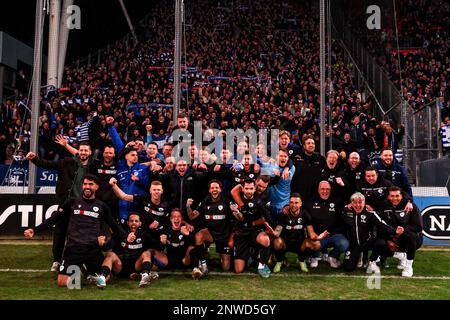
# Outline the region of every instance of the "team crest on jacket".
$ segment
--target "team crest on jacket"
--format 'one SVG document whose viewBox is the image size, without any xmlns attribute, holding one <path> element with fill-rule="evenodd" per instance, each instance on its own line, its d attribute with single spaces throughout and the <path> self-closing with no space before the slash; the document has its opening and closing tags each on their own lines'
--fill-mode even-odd
<svg viewBox="0 0 450 320">
<path fill-rule="evenodd" d="M 223 205 L 219 205 L 218 208 L 221 212 L 223 209 Z"/>
<path fill-rule="evenodd" d="M 288 151 L 288 154 L 291 155 L 293 154 L 293 150 L 292 149 Z"/>
<path fill-rule="evenodd" d="M 98 212 L 99 208 L 96 206 L 94 206 L 93 209 L 95 212 Z"/>
<path fill-rule="evenodd" d="M 136 243 L 138 243 L 138 244 L 142 242 L 142 240 L 143 239 L 140 238 L 136 239 Z"/>
<path fill-rule="evenodd" d="M 252 179 L 254 178 L 254 174 L 249 174 L 249 178 L 253 178 Z"/>
<path fill-rule="evenodd" d="M 249 202 L 248 205 L 251 209 L 254 205 L 252 202 Z"/>
<path fill-rule="evenodd" d="M 400 217 L 404 218 L 403 217 L 405 216 L 405 212 L 401 211 L 403 212 L 400 212 Z"/>
</svg>

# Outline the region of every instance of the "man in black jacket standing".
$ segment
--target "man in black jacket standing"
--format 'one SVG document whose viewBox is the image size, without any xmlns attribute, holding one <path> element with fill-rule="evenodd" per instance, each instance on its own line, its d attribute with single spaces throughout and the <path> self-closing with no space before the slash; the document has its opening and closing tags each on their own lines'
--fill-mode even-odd
<svg viewBox="0 0 450 320">
<path fill-rule="evenodd" d="M 68 157 L 54 161 L 45 160 L 38 157 L 35 153 L 31 152 L 27 154 L 26 159 L 30 161 L 37 166 L 49 169 L 57 170 L 58 176 L 58 181 L 56 187 L 56 198 L 59 206 L 63 205 L 69 198 L 76 198 L 82 194 L 83 176 L 94 171 L 93 164 L 91 146 L 86 142 L 82 142 L 79 147 L 78 154 L 73 157 Z M 60 265 L 64 247 L 67 226 L 67 222 L 63 219 L 56 224 L 53 236 L 53 246 L 52 250 L 53 256 L 53 263 L 50 271 L 57 272 Z"/>
<path fill-rule="evenodd" d="M 319 178 L 326 163 L 325 158 L 319 154 L 314 152 L 315 150 L 315 142 L 313 136 L 309 136 L 303 139 L 303 151 L 294 158 L 295 172 L 291 182 L 291 193 L 299 193 L 302 199 L 306 202 L 310 201 L 316 190 L 319 181 L 318 176 Z"/>
</svg>

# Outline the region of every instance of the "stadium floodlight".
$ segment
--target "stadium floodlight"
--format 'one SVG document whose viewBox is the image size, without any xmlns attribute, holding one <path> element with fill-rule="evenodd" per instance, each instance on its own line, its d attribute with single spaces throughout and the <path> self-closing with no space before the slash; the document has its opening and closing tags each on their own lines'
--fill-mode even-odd
<svg viewBox="0 0 450 320">
<path fill-rule="evenodd" d="M 320 151 L 321 155 L 325 156 L 325 76 L 326 78 L 325 69 L 325 22 L 326 24 L 325 17 L 325 0 L 320 0 Z"/>
<path fill-rule="evenodd" d="M 176 0 L 175 7 L 175 28 L 174 51 L 174 90 L 173 113 L 173 122 L 175 126 L 177 122 L 177 118 L 180 106 L 181 94 L 181 67 L 182 33 L 182 20 L 183 0 Z"/>
<path fill-rule="evenodd" d="M 41 69 L 42 65 L 42 39 L 44 20 L 43 6 L 44 6 L 43 0 L 36 0 L 36 7 L 35 31 L 34 48 L 33 74 L 32 87 L 32 99 L 31 128 L 30 147 L 30 151 L 37 152 L 38 148 L 38 123 L 40 100 Z M 28 178 L 29 182 L 28 187 L 28 193 L 34 194 L 36 190 L 35 186 L 37 173 L 37 167 L 30 162 L 29 165 L 29 174 Z"/>
</svg>

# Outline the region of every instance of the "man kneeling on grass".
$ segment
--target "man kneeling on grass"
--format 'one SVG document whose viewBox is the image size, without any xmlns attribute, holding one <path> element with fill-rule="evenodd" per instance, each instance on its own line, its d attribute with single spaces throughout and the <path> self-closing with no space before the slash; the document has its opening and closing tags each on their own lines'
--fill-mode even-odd
<svg viewBox="0 0 450 320">
<path fill-rule="evenodd" d="M 111 271 L 119 277 L 132 278 L 136 277 L 140 272 L 141 276 L 139 287 L 144 287 L 151 283 L 152 280 L 157 280 L 159 277 L 156 272 L 151 271 L 152 263 L 152 254 L 159 245 L 159 241 L 151 237 L 150 233 L 141 228 L 142 224 L 139 213 L 131 212 L 128 217 L 127 223 L 128 227 L 128 236 L 125 242 L 118 237 L 114 237 L 108 242 L 103 245 L 103 250 L 113 249 L 107 253 L 102 265 L 100 277 L 100 286 L 105 286 L 111 275 Z M 100 241 L 100 246 L 104 240 L 104 235 Z"/>
<path fill-rule="evenodd" d="M 385 255 L 387 250 L 386 241 L 374 235 L 375 228 L 380 232 L 392 235 L 398 235 L 404 232 L 403 227 L 394 228 L 386 224 L 375 211 L 367 211 L 364 194 L 358 192 L 351 195 L 351 206 L 344 207 L 343 218 L 347 232 L 347 237 L 349 240 L 349 247 L 345 254 L 343 269 L 348 273 L 356 269 L 361 253 L 372 250 L 367 269 L 367 273 L 380 273 L 380 269 L 375 262 L 381 255 Z"/>
<path fill-rule="evenodd" d="M 286 265 L 285 256 L 286 252 L 292 252 L 297 253 L 300 270 L 304 272 L 309 272 L 305 260 L 305 259 L 313 254 L 315 250 L 320 250 L 320 240 L 327 236 L 328 232 L 326 231 L 314 239 L 306 238 L 306 226 L 311 225 L 311 218 L 308 212 L 302 208 L 302 201 L 299 193 L 293 193 L 290 198 L 290 204 L 283 209 L 283 214 L 279 215 L 277 225 L 273 234 L 274 238 L 273 243 L 274 252 L 277 262 L 273 270 L 274 274 L 280 272 L 282 265 Z"/>
<path fill-rule="evenodd" d="M 89 279 L 94 279 L 98 287 L 103 287 L 106 285 L 99 274 L 104 257 L 99 244 L 99 237 L 102 236 L 102 222 L 106 222 L 115 234 L 122 239 L 126 239 L 127 235 L 118 225 L 112 217 L 109 207 L 103 202 L 96 198 L 96 192 L 99 187 L 99 181 L 96 176 L 88 174 L 84 176 L 82 188 L 83 192 L 81 196 L 69 200 L 64 203 L 52 217 L 46 220 L 40 225 L 35 228 L 30 228 L 24 231 L 25 237 L 32 238 L 34 234 L 51 228 L 55 223 L 63 219 L 67 219 L 68 223 L 66 246 L 64 250 L 64 255 L 57 279 L 57 284 L 62 287 L 67 285 L 69 279 L 68 267 L 72 265 L 85 266 L 87 271 L 90 275 Z"/>
</svg>

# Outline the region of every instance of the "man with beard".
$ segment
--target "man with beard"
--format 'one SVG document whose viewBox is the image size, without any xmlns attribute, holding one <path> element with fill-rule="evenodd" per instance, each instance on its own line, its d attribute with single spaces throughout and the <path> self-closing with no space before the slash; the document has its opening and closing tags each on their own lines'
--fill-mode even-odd
<svg viewBox="0 0 450 320">
<path fill-rule="evenodd" d="M 300 155 L 295 157 L 294 161 L 295 169 L 295 173 L 292 179 L 291 186 L 291 193 L 299 193 L 302 199 L 306 202 L 310 200 L 313 196 L 317 187 L 318 177 L 320 177 L 322 170 L 325 166 L 325 161 L 324 157 L 317 153 L 315 153 L 315 142 L 313 136 L 306 136 L 303 140 L 303 151 Z"/>
<path fill-rule="evenodd" d="M 30 152 L 26 155 L 26 159 L 30 161 L 37 166 L 47 169 L 57 170 L 58 175 L 58 179 L 56 187 L 56 201 L 60 207 L 67 199 L 79 197 L 82 193 L 83 178 L 86 174 L 94 172 L 91 147 L 87 142 L 81 142 L 79 148 L 78 153 L 73 158 L 68 157 L 54 161 L 45 160 L 38 157 L 34 152 Z M 53 256 L 53 261 L 51 271 L 57 272 L 60 265 L 63 252 L 66 235 L 67 221 L 62 220 L 56 224 L 53 236 L 53 246 L 52 250 Z"/>
<path fill-rule="evenodd" d="M 400 188 L 396 186 L 393 186 L 388 189 L 388 198 L 382 211 L 381 215 L 386 222 L 393 228 L 400 227 L 404 228 L 404 232 L 388 239 L 392 242 L 393 247 L 387 256 L 393 256 L 400 260 L 399 269 L 403 269 L 402 274 L 403 277 L 413 277 L 413 269 L 412 267 L 415 256 L 415 252 L 421 247 L 423 240 L 422 232 L 423 228 L 422 216 L 416 205 L 412 203 L 413 209 L 407 212 L 405 209 L 409 200 L 404 197 Z M 404 253 L 404 252 L 406 252 L 406 258 Z"/>
<path fill-rule="evenodd" d="M 151 248 L 156 249 L 159 245 L 159 241 L 150 236 L 150 234 L 141 228 L 142 224 L 139 213 L 131 212 L 128 217 L 127 223 L 128 235 L 126 239 L 122 239 L 116 235 L 108 243 L 101 243 L 105 240 L 102 236 L 99 241 L 104 250 L 113 249 L 106 254 L 101 268 L 101 272 L 99 276 L 105 278 L 105 283 L 109 281 L 111 272 L 120 277 L 130 278 L 139 272 L 142 276 L 138 287 L 144 287 L 151 283 L 151 280 L 155 280 L 159 278 L 157 273 L 151 271 L 152 263 Z"/>
<path fill-rule="evenodd" d="M 172 152 L 172 156 L 176 158 L 184 157 L 186 160 L 189 155 L 183 153 L 183 145 L 190 145 L 193 140 L 194 129 L 192 125 L 190 125 L 187 114 L 182 113 L 178 115 L 177 122 L 177 126 L 174 127 L 171 135 L 168 139 L 168 143 L 172 143 L 173 148 Z"/>
<path fill-rule="evenodd" d="M 67 241 L 64 253 L 64 257 L 59 272 L 57 280 L 58 286 L 66 286 L 69 279 L 69 276 L 67 268 L 72 265 L 85 266 L 87 271 L 90 275 L 89 278 L 93 280 L 100 289 L 106 286 L 105 278 L 98 274 L 100 270 L 104 258 L 100 246 L 100 238 L 102 235 L 102 222 L 106 222 L 116 236 L 124 239 L 128 236 L 117 224 L 112 217 L 109 209 L 107 205 L 94 197 L 99 187 L 98 177 L 88 174 L 83 177 L 82 195 L 68 200 L 59 208 L 57 213 L 35 228 L 30 228 L 24 231 L 25 237 L 32 238 L 34 234 L 48 229 L 54 225 L 57 221 L 64 219 L 68 220 L 67 235 Z"/>
<path fill-rule="evenodd" d="M 377 169 L 380 175 L 384 178 L 389 181 L 394 185 L 399 187 L 405 192 L 412 198 L 412 191 L 407 175 L 405 168 L 398 163 L 394 158 L 393 151 L 388 148 L 384 148 L 381 152 L 379 161 L 373 165 L 375 169 Z"/>
<path fill-rule="evenodd" d="M 273 232 L 269 224 L 265 219 L 268 215 L 266 208 L 262 201 L 255 196 L 256 189 L 254 180 L 245 180 L 242 188 L 243 190 L 241 197 L 244 204 L 240 209 L 237 205 L 232 205 L 231 209 L 236 221 L 234 228 L 234 262 L 235 272 L 239 273 L 243 272 L 248 258 L 250 257 L 250 248 L 256 245 L 259 249 L 259 258 L 258 273 L 264 278 L 270 277 L 270 270 L 267 265 L 270 255 L 270 239 L 266 231 Z"/>
<path fill-rule="evenodd" d="M 192 220 L 199 218 L 204 219 L 206 228 L 199 230 L 195 235 L 195 240 L 196 252 L 199 262 L 199 268 L 194 267 L 192 274 L 194 278 L 205 276 L 208 272 L 206 261 L 206 251 L 205 244 L 215 243 L 217 252 L 220 256 L 223 271 L 229 271 L 230 267 L 230 258 L 231 250 L 229 246 L 229 240 L 231 232 L 230 224 L 231 216 L 230 207 L 231 203 L 229 199 L 223 197 L 221 193 L 222 189 L 221 181 L 216 180 L 212 180 L 208 183 L 209 195 L 199 203 L 196 210 L 192 210 L 191 207 L 193 200 L 188 198 L 187 207 L 188 217 Z"/>
<path fill-rule="evenodd" d="M 270 206 L 270 199 L 268 195 L 268 188 L 270 181 L 270 177 L 266 175 L 262 175 L 257 178 L 255 182 L 256 188 L 255 196 L 259 198 L 264 204 L 267 210 Z M 241 184 L 238 184 L 232 189 L 231 194 L 233 199 L 240 209 L 244 204 L 242 197 L 243 188 Z"/>
<path fill-rule="evenodd" d="M 103 150 L 102 156 L 102 160 L 96 159 L 93 160 L 92 168 L 93 168 L 92 172 L 100 178 L 100 187 L 97 193 L 96 197 L 104 202 L 109 206 L 113 216 L 116 219 L 118 219 L 118 201 L 109 183 L 110 178 L 115 177 L 117 171 L 116 164 L 115 160 L 116 154 L 114 147 L 110 145 L 106 145 Z M 78 153 L 78 149 L 71 146 L 65 138 L 61 134 L 55 138 L 55 142 L 59 144 L 68 150 L 74 156 Z"/>
<path fill-rule="evenodd" d="M 320 235 L 314 239 L 310 238 L 306 239 L 306 226 L 311 224 L 311 218 L 308 212 L 303 209 L 300 195 L 297 193 L 293 193 L 290 199 L 287 213 L 280 215 L 275 229 L 273 233 L 274 237 L 273 243 L 275 258 L 276 256 L 277 262 L 273 270 L 274 274 L 280 272 L 283 264 L 285 264 L 285 256 L 286 252 L 292 252 L 297 253 L 300 270 L 304 272 L 308 272 L 308 269 L 305 260 L 308 256 L 312 254 L 314 250 L 320 250 L 320 240 L 327 236 L 327 231 Z"/>
</svg>

